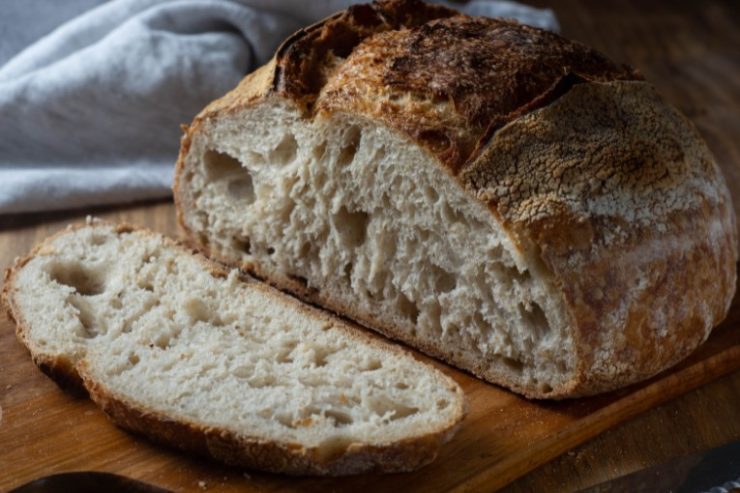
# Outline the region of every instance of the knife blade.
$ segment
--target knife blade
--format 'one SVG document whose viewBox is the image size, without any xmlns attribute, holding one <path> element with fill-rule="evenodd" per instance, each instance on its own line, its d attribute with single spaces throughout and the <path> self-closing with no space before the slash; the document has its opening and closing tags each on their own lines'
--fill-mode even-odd
<svg viewBox="0 0 740 493">
<path fill-rule="evenodd" d="M 39 478 L 14 489 L 8 493 L 63 493 L 67 492 L 84 493 L 122 493 L 126 492 L 139 493 L 171 493 L 170 491 L 138 480 L 110 473 L 90 471 L 69 472 L 51 475 Z"/>
<path fill-rule="evenodd" d="M 665 463 L 651 467 L 578 491 L 577 493 L 691 493 L 740 493 L 740 440 L 707 451 L 673 459 Z"/>
</svg>

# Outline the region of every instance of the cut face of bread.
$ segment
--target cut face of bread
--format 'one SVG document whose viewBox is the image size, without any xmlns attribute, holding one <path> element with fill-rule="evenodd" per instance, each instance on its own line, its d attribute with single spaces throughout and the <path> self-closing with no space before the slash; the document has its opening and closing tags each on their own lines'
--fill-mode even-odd
<svg viewBox="0 0 740 493">
<path fill-rule="evenodd" d="M 606 391 L 648 378 L 690 354 L 725 316 L 735 289 L 737 239 L 733 209 L 724 180 L 709 151 L 692 125 L 659 97 L 634 69 L 612 62 L 594 50 L 551 33 L 500 20 L 469 17 L 411 0 L 390 0 L 351 8 L 289 37 L 270 62 L 199 114 L 184 136 L 174 186 L 179 218 L 189 242 L 215 259 L 249 270 L 270 282 L 485 378 L 531 397 L 569 397 Z"/>
<path fill-rule="evenodd" d="M 399 471 L 415 469 L 434 459 L 441 444 L 450 438 L 463 416 L 464 401 L 460 388 L 449 378 L 402 351 L 257 282 L 240 282 L 236 271 L 225 272 L 157 234 L 101 224 L 69 230 L 47 241 L 9 275 L 5 293 L 10 312 L 18 323 L 18 334 L 40 366 L 61 381 L 81 380 L 93 399 L 121 426 L 184 449 L 209 454 L 228 463 L 292 474 L 347 474 L 371 471 Z"/>
<path fill-rule="evenodd" d="M 482 205 L 471 201 L 441 168 L 430 165 L 432 156 L 382 126 L 350 116 L 320 117 L 309 123 L 301 119 L 296 110 L 280 104 L 263 104 L 240 116 L 221 121 L 191 143 L 192 166 L 188 188 L 194 208 L 188 216 L 188 227 L 207 236 L 211 252 L 233 264 L 254 264 L 257 272 L 281 284 L 298 283 L 307 291 L 318 290 L 323 301 L 336 310 L 361 319 L 372 313 L 379 328 L 394 327 L 423 349 L 444 345 L 459 359 L 474 365 L 483 364 L 504 378 L 541 388 L 543 393 L 569 379 L 575 369 L 572 341 L 559 299 L 536 262 L 530 262 Z"/>
</svg>

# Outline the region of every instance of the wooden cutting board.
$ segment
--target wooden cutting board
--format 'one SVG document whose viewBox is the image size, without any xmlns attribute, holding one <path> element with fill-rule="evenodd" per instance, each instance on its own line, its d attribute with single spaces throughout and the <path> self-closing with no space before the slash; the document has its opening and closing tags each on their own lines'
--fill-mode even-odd
<svg viewBox="0 0 740 493">
<path fill-rule="evenodd" d="M 740 298 L 736 298 L 728 318 L 693 356 L 677 367 L 647 382 L 625 390 L 598 397 L 560 402 L 532 402 L 440 364 L 435 364 L 458 381 L 464 389 L 470 405 L 470 412 L 458 434 L 443 448 L 436 462 L 417 472 L 384 476 L 372 475 L 335 479 L 290 478 L 227 467 L 206 459 L 195 458 L 155 445 L 117 429 L 90 401 L 65 394 L 35 368 L 26 351 L 15 339 L 13 324 L 7 320 L 0 321 L 0 403 L 3 407 L 0 422 L 0 492 L 44 475 L 71 470 L 90 470 L 114 472 L 178 491 L 444 491 L 455 489 L 463 491 L 494 490 L 620 422 L 740 367 Z M 65 218 L 26 226 L 11 233 L 0 233 L 0 266 L 7 266 L 14 256 L 25 253 L 34 243 L 66 224 L 71 219 Z M 176 233 L 171 204 L 157 204 L 130 210 L 114 211 L 99 215 L 114 221 L 125 220 L 172 235 Z"/>
</svg>

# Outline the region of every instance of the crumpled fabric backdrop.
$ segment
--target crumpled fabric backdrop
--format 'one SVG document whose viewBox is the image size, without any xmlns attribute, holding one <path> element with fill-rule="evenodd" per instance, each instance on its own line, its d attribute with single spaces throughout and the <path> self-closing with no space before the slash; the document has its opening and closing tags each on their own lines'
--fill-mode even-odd
<svg viewBox="0 0 740 493">
<path fill-rule="evenodd" d="M 0 214 L 69 208 L 164 197 L 170 195 L 173 166 L 179 148 L 180 124 L 189 122 L 204 105 L 233 88 L 245 74 L 269 60 L 278 44 L 292 32 L 356 1 L 346 0 L 94 0 L 5 0 L 0 18 Z M 551 11 L 534 9 L 511 2 L 488 0 L 474 0 L 459 8 L 470 14 L 511 17 L 532 25 L 557 30 L 557 22 Z"/>
</svg>

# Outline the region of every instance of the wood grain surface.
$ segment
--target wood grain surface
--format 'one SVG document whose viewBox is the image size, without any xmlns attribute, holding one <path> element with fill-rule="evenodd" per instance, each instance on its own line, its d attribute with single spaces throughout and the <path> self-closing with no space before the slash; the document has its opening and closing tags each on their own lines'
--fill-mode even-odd
<svg viewBox="0 0 740 493">
<path fill-rule="evenodd" d="M 491 491 L 504 487 L 509 491 L 572 491 L 680 455 L 740 438 L 740 372 L 731 372 L 740 367 L 740 304 L 736 298 L 730 316 L 699 351 L 683 364 L 645 384 L 601 397 L 556 403 L 528 401 L 438 364 L 461 383 L 471 404 L 471 412 L 457 437 L 443 449 L 438 461 L 417 473 L 338 479 L 287 478 L 231 468 L 152 445 L 113 427 L 90 401 L 63 393 L 34 367 L 24 348 L 15 341 L 11 322 L 0 321 L 0 492 L 46 473 L 90 469 L 115 472 L 180 491 L 444 491 L 448 490 Z M 593 45 L 616 59 L 638 66 L 668 99 L 694 120 L 721 164 L 737 204 L 740 200 L 740 25 L 738 2 L 582 2 L 575 0 L 551 1 L 566 35 Z M 70 222 L 82 220 L 88 212 L 115 221 L 127 221 L 175 236 L 177 232 L 171 203 L 151 203 L 133 207 L 0 217 L 0 268 L 28 250 L 31 245 Z M 699 386 L 696 390 L 660 407 L 654 407 Z M 614 429 L 617 424 L 646 411 L 642 416 Z M 578 445 L 609 429 L 589 443 Z M 710 385 L 702 385 L 730 372 Z"/>
</svg>

